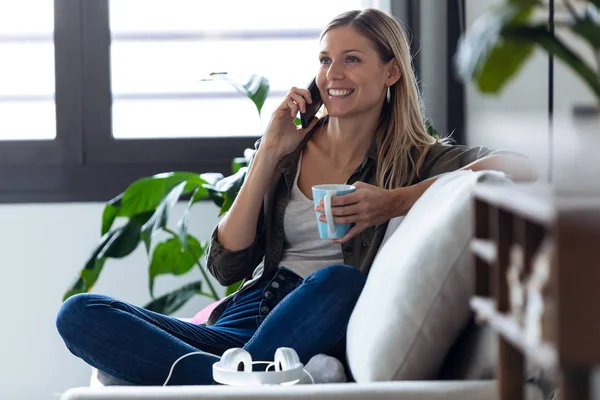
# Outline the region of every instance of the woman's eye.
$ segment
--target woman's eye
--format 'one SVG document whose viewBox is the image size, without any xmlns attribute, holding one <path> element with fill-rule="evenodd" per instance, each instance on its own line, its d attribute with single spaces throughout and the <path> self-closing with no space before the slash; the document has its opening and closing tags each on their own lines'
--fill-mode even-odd
<svg viewBox="0 0 600 400">
<path fill-rule="evenodd" d="M 330 63 L 330 59 L 326 57 L 322 57 L 321 59 L 320 57 L 320 63 L 323 64 L 328 64 Z"/>
<path fill-rule="evenodd" d="M 348 62 L 350 63 L 354 63 L 359 62 L 359 59 L 355 57 L 351 56 L 350 55 L 347 59 Z"/>
</svg>

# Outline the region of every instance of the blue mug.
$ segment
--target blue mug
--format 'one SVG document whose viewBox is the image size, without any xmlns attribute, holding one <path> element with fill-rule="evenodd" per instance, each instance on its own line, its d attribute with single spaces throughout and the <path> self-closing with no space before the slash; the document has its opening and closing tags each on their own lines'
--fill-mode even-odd
<svg viewBox="0 0 600 400">
<path fill-rule="evenodd" d="M 320 238 L 329 239 L 341 238 L 350 230 L 350 224 L 334 224 L 331 208 L 331 200 L 332 196 L 340 196 L 354 192 L 357 188 L 353 185 L 339 184 L 326 184 L 324 185 L 312 186 L 313 201 L 315 208 L 322 198 L 324 201 L 324 210 L 327 223 L 320 221 L 319 218 L 322 214 L 317 212 L 316 215 L 318 229 Z"/>
</svg>

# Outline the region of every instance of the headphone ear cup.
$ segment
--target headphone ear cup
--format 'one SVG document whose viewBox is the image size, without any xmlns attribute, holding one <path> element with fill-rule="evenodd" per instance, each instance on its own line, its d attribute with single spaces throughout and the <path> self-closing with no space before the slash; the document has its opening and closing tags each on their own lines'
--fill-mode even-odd
<svg viewBox="0 0 600 400">
<path fill-rule="evenodd" d="M 290 370 L 302 365 L 297 354 L 294 349 L 285 347 L 277 349 L 274 356 L 275 368 L 276 371 L 283 371 Z"/>
<path fill-rule="evenodd" d="M 245 350 L 241 348 L 231 348 L 224 352 L 220 360 L 222 367 L 228 370 L 233 371 L 252 372 L 252 359 L 250 354 Z"/>
</svg>

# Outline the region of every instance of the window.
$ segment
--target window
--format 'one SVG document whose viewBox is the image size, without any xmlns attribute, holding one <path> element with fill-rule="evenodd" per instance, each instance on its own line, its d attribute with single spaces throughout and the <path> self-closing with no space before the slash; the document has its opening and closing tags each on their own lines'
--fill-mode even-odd
<svg viewBox="0 0 600 400">
<path fill-rule="evenodd" d="M 53 140 L 56 136 L 56 126 L 54 95 L 54 48 L 53 39 L 54 25 L 53 20 L 54 12 L 52 3 L 28 0 L 14 3 L 0 2 L 0 54 L 3 61 L 0 65 L 0 140 Z M 30 15 L 31 7 L 36 7 L 37 13 Z M 29 118 L 34 114 L 38 118 Z"/>
<path fill-rule="evenodd" d="M 23 0 L 17 2 L 0 2 L 0 90 L 0 199 L 8 201 L 18 200 L 21 194 L 32 191 L 34 187 L 42 190 L 52 183 L 46 180 L 39 185 L 31 180 L 30 176 L 45 168 L 77 164 L 81 157 L 81 139 L 79 97 L 79 47 L 77 41 L 79 31 L 72 15 L 77 12 L 76 7 L 67 7 L 65 1 Z M 54 89 L 59 85 L 63 86 L 59 94 Z"/>
<path fill-rule="evenodd" d="M 89 37 L 101 37 L 86 47 L 106 50 L 106 63 L 95 54 L 92 63 L 98 70 L 94 73 L 96 90 L 87 91 L 97 100 L 111 98 L 113 103 L 88 111 L 99 114 L 93 129 L 98 129 L 90 139 L 94 144 L 87 155 L 91 163 L 177 163 L 183 160 L 194 160 L 194 170 L 213 170 L 229 174 L 231 159 L 253 145 L 278 102 L 291 86 L 307 85 L 317 66 L 317 44 L 320 31 L 330 18 L 343 11 L 372 5 L 371 1 L 361 0 L 307 0 L 291 8 L 289 3 L 273 0 L 262 0 L 258 3 L 241 0 L 215 1 L 175 0 L 110 0 L 105 2 L 87 3 L 90 17 L 89 22 L 84 14 L 84 27 L 91 27 L 101 14 L 109 23 Z M 253 104 L 225 83 L 199 81 L 213 71 L 265 74 L 272 85 L 260 119 Z"/>
<path fill-rule="evenodd" d="M 291 86 L 307 85 L 317 68 L 318 37 L 323 26 L 335 15 L 348 9 L 374 7 L 389 10 L 389 1 L 363 0 L 306 0 L 298 4 L 274 0 L 248 1 L 142 0 L 21 0 L 8 4 L 0 3 L 0 121 L 0 202 L 43 201 L 107 201 L 139 177 L 171 170 L 230 173 L 231 160 L 253 144 L 262 131 L 273 110 Z M 270 94 L 259 117 L 253 104 L 225 83 L 199 81 L 213 71 L 224 71 L 262 74 L 270 80 Z"/>
<path fill-rule="evenodd" d="M 199 82 L 199 79 L 215 71 L 229 71 L 243 73 L 254 73 L 266 76 L 271 83 L 271 95 L 262 114 L 262 126 L 266 122 L 282 96 L 293 86 L 307 85 L 317 67 L 317 40 L 324 25 L 339 12 L 365 6 L 364 0 L 326 1 L 306 0 L 291 7 L 288 2 L 277 0 L 263 0 L 259 3 L 243 0 L 231 0 L 226 2 L 187 0 L 170 1 L 158 0 L 111 0 L 109 4 L 111 39 L 111 84 L 113 96 L 113 136 L 118 139 L 132 138 L 217 137 L 256 136 L 262 131 L 261 122 L 252 103 L 240 96 L 226 83 Z M 226 18 L 215 18 L 219 14 Z"/>
</svg>

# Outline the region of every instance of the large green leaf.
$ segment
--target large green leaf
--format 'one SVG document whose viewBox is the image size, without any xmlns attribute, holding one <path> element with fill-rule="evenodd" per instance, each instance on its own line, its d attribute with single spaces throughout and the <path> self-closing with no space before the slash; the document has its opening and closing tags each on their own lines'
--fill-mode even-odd
<svg viewBox="0 0 600 400">
<path fill-rule="evenodd" d="M 190 172 L 169 172 L 139 179 L 131 184 L 125 191 L 120 206 L 118 216 L 125 216 L 129 217 L 147 211 L 154 211 L 160 204 L 168 193 L 175 187 L 183 182 L 187 182 L 182 194 L 188 194 L 195 190 L 196 187 L 202 186 L 207 182 L 198 174 Z"/>
<path fill-rule="evenodd" d="M 89 292 L 97 280 L 101 272 L 106 261 L 106 257 L 101 255 L 118 233 L 118 231 L 113 231 L 103 236 L 99 244 L 94 251 L 79 274 L 79 276 L 66 293 L 63 298 L 63 301 L 75 294 Z"/>
<path fill-rule="evenodd" d="M 596 23 L 588 14 L 582 19 L 577 21 L 573 25 L 571 29 L 590 44 L 595 50 L 600 50 L 600 24 Z"/>
<path fill-rule="evenodd" d="M 232 160 L 232 170 L 234 174 L 238 172 L 241 168 L 249 166 L 248 165 L 248 160 L 244 157 L 237 157 Z"/>
<path fill-rule="evenodd" d="M 202 185 L 202 191 L 201 195 L 194 195 L 193 200 L 191 204 L 195 204 L 199 200 L 209 199 L 213 201 L 220 208 L 223 202 L 222 196 L 213 190 L 208 188 L 215 186 L 217 182 L 223 179 L 225 177 L 219 173 L 204 173 L 200 176 L 206 183 Z"/>
<path fill-rule="evenodd" d="M 188 201 L 187 206 L 182 215 L 180 219 L 177 223 L 177 234 L 182 244 L 182 246 L 185 250 L 187 247 L 188 225 L 189 216 L 191 212 L 191 209 L 195 203 L 206 198 L 205 193 L 208 193 L 208 189 L 204 187 L 198 187 L 193 193 Z M 216 184 L 216 181 L 212 181 L 212 182 Z"/>
<path fill-rule="evenodd" d="M 207 185 L 214 185 L 219 181 L 224 178 L 224 175 L 220 173 L 202 173 L 200 176 Z"/>
<path fill-rule="evenodd" d="M 189 217 L 190 211 L 191 213 L 191 208 L 195 202 L 196 192 L 194 192 L 190 198 L 188 202 L 187 206 L 177 224 L 177 234 L 180 241 L 183 249 L 187 249 L 188 224 Z"/>
<path fill-rule="evenodd" d="M 214 202 L 221 207 L 219 215 L 220 216 L 224 214 L 229 210 L 235 199 L 245 179 L 248 169 L 247 167 L 243 167 L 238 170 L 238 172 L 219 181 L 214 185 L 204 185 L 209 191 L 209 193 Z"/>
<path fill-rule="evenodd" d="M 209 77 L 201 80 L 204 81 L 216 81 L 218 80 L 226 82 L 234 87 L 237 91 L 250 99 L 255 105 L 260 115 L 263 106 L 268 94 L 270 87 L 269 81 L 266 77 L 252 74 L 253 75 L 247 75 L 235 74 L 227 72 L 217 72 L 215 73 L 211 73 Z"/>
<path fill-rule="evenodd" d="M 145 309 L 167 315 L 173 314 L 191 298 L 197 294 L 202 294 L 202 281 L 197 281 L 185 285 L 178 289 L 164 295 L 152 301 L 144 306 Z"/>
<path fill-rule="evenodd" d="M 63 298 L 63 301 L 76 294 L 88 292 L 97 280 L 103 268 L 106 261 L 106 257 L 99 258 L 91 257 L 85 267 L 85 268 L 81 270 L 79 276 L 65 294 Z"/>
<path fill-rule="evenodd" d="M 115 219 L 118 215 L 121 205 L 121 201 L 123 197 L 123 192 L 116 197 L 112 199 L 106 204 L 103 212 L 102 221 L 101 235 L 106 234 L 111 228 L 113 224 Z"/>
<path fill-rule="evenodd" d="M 477 85 L 479 90 L 484 93 L 497 93 L 514 77 L 533 53 L 534 47 L 532 43 L 523 42 L 511 40 L 501 40 L 489 55 L 480 72 L 477 81 Z"/>
<path fill-rule="evenodd" d="M 232 164 L 232 170 L 234 174 L 238 172 L 241 168 L 245 167 L 249 167 L 256 153 L 256 149 L 252 149 L 248 148 L 244 151 L 244 156 L 242 157 L 237 157 L 233 159 Z"/>
<path fill-rule="evenodd" d="M 511 27 L 504 30 L 503 35 L 509 39 L 534 42 L 542 47 L 548 52 L 553 54 L 571 68 L 589 87 L 600 101 L 600 75 L 589 66 L 573 51 L 568 47 L 558 38 L 554 36 L 546 29 L 545 25 L 537 25 L 535 26 L 529 26 Z"/>
<path fill-rule="evenodd" d="M 435 128 L 431 120 L 426 120 L 425 123 L 425 125 L 428 135 L 434 138 L 438 139 L 440 138 L 439 134 Z"/>
<path fill-rule="evenodd" d="M 470 30 L 460 40 L 454 60 L 458 75 L 465 81 L 479 77 L 485 70 L 489 57 L 493 56 L 495 60 L 500 56 L 514 56 L 510 53 L 511 45 L 495 50 L 502 39 L 501 34 L 503 29 L 508 26 L 523 24 L 530 18 L 535 2 L 525 1 L 507 3 L 494 9 L 480 17 L 474 22 Z M 520 48 L 520 52 L 511 63 L 513 67 L 508 71 L 503 72 L 505 79 L 515 73 L 522 60 L 526 50 Z M 487 66 L 488 72 L 491 67 Z"/>
<path fill-rule="evenodd" d="M 147 253 L 149 253 L 151 248 L 151 242 L 153 234 L 158 231 L 163 229 L 167 224 L 170 211 L 180 198 L 187 183 L 184 181 L 174 187 L 160 203 L 156 209 L 152 216 L 142 228 L 141 233 L 141 237 L 145 245 Z M 200 187 L 197 187 L 196 193 Z"/>
<path fill-rule="evenodd" d="M 243 280 L 241 280 L 237 282 L 230 285 L 226 288 L 225 296 L 228 296 L 236 292 L 238 292 L 237 291 L 243 282 Z"/>
<path fill-rule="evenodd" d="M 132 217 L 125 225 L 113 230 L 102 236 L 99 243 L 80 272 L 79 276 L 65 295 L 64 299 L 78 293 L 87 292 L 92 289 L 98 278 L 103 268 L 107 258 L 122 258 L 132 253 L 138 246 L 140 239 L 140 234 L 141 228 L 152 215 L 151 211 Z"/>
<path fill-rule="evenodd" d="M 114 234 L 98 255 L 98 257 L 119 258 L 125 257 L 133 252 L 137 247 L 140 241 L 142 226 L 150 219 L 153 214 L 152 212 L 145 212 L 130 218 L 124 226 L 112 231 Z"/>
<path fill-rule="evenodd" d="M 195 264 L 204 254 L 206 246 L 201 244 L 195 237 L 188 235 L 186 239 L 187 248 L 183 247 L 181 242 L 178 237 L 173 237 L 157 245 L 153 253 L 151 263 L 149 269 L 149 288 L 151 296 L 153 297 L 154 282 L 156 277 L 163 274 L 172 274 L 177 276 L 182 275 L 190 271 Z"/>
</svg>

